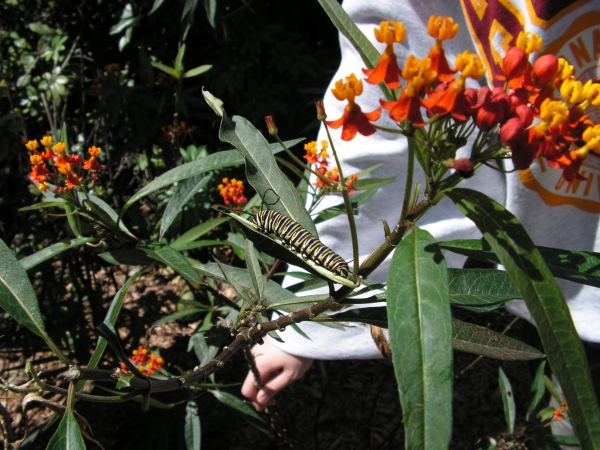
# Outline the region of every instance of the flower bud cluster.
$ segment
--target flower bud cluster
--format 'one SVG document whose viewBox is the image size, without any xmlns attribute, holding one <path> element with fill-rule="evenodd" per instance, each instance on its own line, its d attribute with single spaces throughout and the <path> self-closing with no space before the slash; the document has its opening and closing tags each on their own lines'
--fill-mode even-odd
<svg viewBox="0 0 600 450">
<path fill-rule="evenodd" d="M 88 149 L 90 159 L 86 160 L 75 154 L 68 154 L 64 143 L 58 142 L 52 146 L 52 136 L 44 136 L 40 141 L 43 150 L 38 150 L 39 144 L 37 140 L 28 141 L 25 146 L 31 153 L 30 157 L 31 171 L 28 175 L 31 181 L 38 184 L 38 188 L 40 192 L 44 192 L 50 189 L 49 180 L 55 185 L 54 192 L 60 194 L 77 187 L 81 183 L 83 178 L 80 174 L 81 170 L 90 171 L 94 176 L 96 171 L 105 168 L 99 163 L 98 158 L 101 152 L 100 148 L 93 146 Z M 50 169 L 46 164 L 51 164 Z"/>
<path fill-rule="evenodd" d="M 164 362 L 163 358 L 154 354 L 149 352 L 146 348 L 139 346 L 138 349 L 133 351 L 130 360 L 138 369 L 145 376 L 153 374 L 159 370 L 164 366 Z M 121 363 L 121 371 L 126 374 L 128 373 L 127 366 L 123 363 Z"/>
<path fill-rule="evenodd" d="M 227 178 L 223 178 L 222 183 L 218 185 L 219 193 L 223 198 L 225 205 L 229 206 L 234 205 L 233 210 L 239 210 L 249 201 L 244 195 L 244 189 L 245 189 L 243 181 L 234 178 L 230 180 Z"/>
<path fill-rule="evenodd" d="M 563 176 L 568 182 L 583 178 L 578 172 L 589 150 L 600 154 L 600 127 L 591 121 L 586 112 L 587 106 L 600 106 L 600 84 L 589 81 L 584 84 L 574 79 L 572 65 L 564 59 L 549 54 L 540 56 L 531 63 L 530 55 L 541 50 L 543 41 L 536 33 L 520 32 L 514 47 L 508 49 L 500 67 L 502 74 L 495 77 L 504 83 L 504 87 L 474 89 L 466 87 L 466 79 L 480 79 L 485 73 L 485 68 L 477 55 L 466 51 L 457 56 L 453 70 L 449 65 L 442 44 L 444 40 L 452 39 L 459 30 L 451 18 L 432 16 L 427 24 L 428 34 L 436 40 L 426 58 L 419 59 L 412 55 L 407 56 L 403 70 L 399 67 L 393 44 L 404 41 L 406 31 L 401 22 L 382 22 L 375 32 L 377 40 L 388 45 L 374 69 L 363 69 L 368 84 L 385 83 L 389 89 L 400 89 L 398 100 L 390 101 L 380 100 L 381 108 L 365 114 L 355 100 L 363 91 L 362 81 L 353 74 L 336 82 L 332 92 L 337 99 L 348 102 L 341 118 L 326 123 L 334 129 L 342 127 L 342 140 L 352 140 L 358 133 L 368 137 L 377 130 L 372 123 L 380 118 L 382 108 L 388 111 L 390 118 L 406 128 L 406 121 L 418 128 L 427 126 L 422 114 L 424 109 L 431 122 L 450 117 L 457 125 L 471 120 L 480 131 L 487 132 L 499 128 L 499 140 L 510 150 L 514 167 L 519 170 L 528 168 L 536 157 L 544 157 L 551 167 L 563 170 Z"/>
<path fill-rule="evenodd" d="M 309 164 L 316 165 L 315 172 L 319 173 L 334 182 L 340 182 L 340 176 L 337 167 L 331 167 L 330 159 L 330 155 L 328 151 L 328 142 L 324 140 L 321 143 L 321 148 L 319 151 L 316 141 L 308 142 L 304 147 L 306 153 L 303 157 Z M 345 181 L 348 188 L 348 193 L 351 195 L 356 191 L 352 183 L 358 179 L 357 175 L 351 174 Z M 327 190 L 329 190 L 334 186 L 330 183 L 325 181 L 318 177 L 315 182 L 315 187 Z"/>
</svg>

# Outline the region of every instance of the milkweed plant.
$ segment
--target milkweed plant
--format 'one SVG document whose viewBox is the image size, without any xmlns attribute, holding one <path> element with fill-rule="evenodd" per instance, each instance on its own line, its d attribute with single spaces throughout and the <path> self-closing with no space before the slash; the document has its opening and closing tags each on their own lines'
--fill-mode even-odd
<svg viewBox="0 0 600 450">
<path fill-rule="evenodd" d="M 364 73 L 351 73 L 334 83 L 333 96 L 345 105 L 342 117 L 329 117 L 322 102 L 316 103 L 316 114 L 329 139 L 304 144 L 305 155 L 299 159 L 289 148 L 302 140 L 282 141 L 272 116 L 265 119 L 269 133 L 277 142 L 272 144 L 245 118 L 227 115 L 222 101 L 204 90 L 205 99 L 220 119 L 219 139 L 235 148 L 212 154 L 170 170 L 139 190 L 118 213 L 90 192 L 101 169 L 101 149 L 92 145 L 85 156 L 69 153 L 67 132 L 24 143 L 30 158 L 29 178 L 46 197 L 32 208 L 61 208 L 76 237 L 18 261 L 2 242 L 2 309 L 45 341 L 67 369 L 68 389 L 47 383 L 30 364 L 26 369 L 36 389 L 64 395 L 67 405 L 53 440 L 66 439 L 83 449 L 84 443 L 73 409 L 74 401 L 120 402 L 137 398 L 146 410 L 154 393 L 189 389 L 192 398 L 202 391 L 216 392 L 207 381 L 239 353 L 269 335 L 276 340 L 285 329 L 304 321 L 369 323 L 373 328 L 388 329 L 389 347 L 400 394 L 407 448 L 447 448 L 452 430 L 452 362 L 454 349 L 508 361 L 546 358 L 563 391 L 563 410 L 553 409 L 555 418 L 567 410 L 582 448 L 592 448 L 600 442 L 600 416 L 582 346 L 564 298 L 547 263 L 513 214 L 483 193 L 459 187 L 462 180 L 474 176 L 483 165 L 499 169 L 498 161 L 509 159 L 516 170 L 527 169 L 536 158 L 542 158 L 569 183 L 584 179 L 579 170 L 589 153 L 600 153 L 600 126 L 588 116 L 589 107 L 600 106 L 600 83 L 575 81 L 571 62 L 550 54 L 531 58 L 543 45 L 538 35 L 522 32 L 502 60 L 502 87 L 467 88 L 467 80 L 483 78 L 485 68 L 478 55 L 465 51 L 449 62 L 442 45 L 460 31 L 451 18 L 432 16 L 426 27 L 433 43 L 428 55 L 410 55 L 400 65 L 393 46 L 405 40 L 406 30 L 401 22 L 385 21 L 375 31 L 376 40 L 387 45 L 377 60 L 366 56 Z M 144 346 L 127 356 L 114 329 L 127 289 L 152 265 L 166 265 L 193 287 L 229 285 L 236 294 L 221 325 L 229 328 L 231 341 L 193 369 L 176 369 Z M 68 249 L 84 245 L 100 248 L 102 256 L 116 263 L 141 267 L 118 292 L 103 323 L 97 329 L 99 342 L 88 365 L 74 364 L 67 353 L 45 331 L 43 318 L 26 270 Z M 339 162 L 346 141 L 376 133 L 395 134 L 409 143 L 404 163 L 408 169 L 400 216 L 395 224 L 382 223 L 380 245 L 361 262 L 354 217 L 379 188 L 393 180 L 375 178 L 379 165 L 358 173 L 344 173 Z M 136 237 L 125 225 L 122 213 L 141 198 L 177 183 L 179 187 L 163 217 L 163 224 L 191 198 L 206 175 L 245 163 L 246 180 L 219 177 L 218 191 L 224 204 L 214 206 L 214 218 L 167 242 L 163 228 L 149 240 Z M 488 311 L 514 298 L 523 298 L 536 322 L 544 352 L 495 332 L 453 319 L 450 305 Z M 480 229 L 485 239 L 438 242 L 417 224 L 445 196 Z M 193 260 L 186 253 L 207 231 L 228 220 L 238 240 L 233 244 L 246 261 L 246 268 Z M 351 233 L 352 260 L 347 262 L 319 241 L 315 223 L 346 214 Z M 305 270 L 304 279 L 328 292 L 303 298 L 270 279 L 280 261 Z M 500 264 L 506 269 L 447 269 L 441 249 Z M 378 109 L 364 112 L 359 99 L 366 85 L 380 86 L 383 94 Z M 118 389 L 119 395 L 96 396 L 81 392 L 89 379 Z M 493 276 L 504 287 L 477 299 L 479 305 L 470 305 L 467 288 L 486 290 Z M 108 345 L 121 361 L 109 371 L 95 368 Z M 368 277 L 392 254 L 388 282 L 376 283 Z M 295 186 L 281 170 L 276 152 L 288 152 L 286 167 L 297 174 L 301 185 Z M 580 283 L 578 269 L 565 260 L 562 275 Z M 340 312 L 340 305 L 386 302 L 380 306 Z M 326 196 L 340 197 L 339 205 L 315 212 Z M 393 128 L 377 125 L 385 114 L 397 125 Z M 595 254 L 578 251 L 589 263 L 598 264 Z M 414 181 L 416 170 L 424 171 L 424 186 Z M 88 236 L 83 233 L 82 221 L 94 224 Z M 465 289 L 450 296 L 449 283 Z M 469 142 L 468 156 L 455 156 Z M 341 133 L 341 142 L 335 145 L 330 136 Z M 257 194 L 248 200 L 248 183 Z M 342 26 L 360 32 L 349 20 Z M 367 39 L 355 44 L 369 50 Z M 3 381 L 5 389 L 19 390 Z"/>
</svg>

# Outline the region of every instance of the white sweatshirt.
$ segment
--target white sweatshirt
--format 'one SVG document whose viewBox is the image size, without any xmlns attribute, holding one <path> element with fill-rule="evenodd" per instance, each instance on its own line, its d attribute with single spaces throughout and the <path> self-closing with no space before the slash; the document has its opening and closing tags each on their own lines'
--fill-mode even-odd
<svg viewBox="0 0 600 450">
<path fill-rule="evenodd" d="M 460 26 L 457 37 L 443 43 L 449 63 L 453 66 L 456 55 L 467 49 L 480 54 L 486 67 L 492 67 L 504 57 L 505 48 L 522 30 L 538 33 L 544 40 L 544 49 L 565 57 L 575 66 L 576 77 L 584 81 L 597 78 L 600 73 L 600 1 L 489 0 L 485 1 L 419 0 L 344 0 L 343 7 L 366 36 L 383 52 L 385 45 L 375 41 L 373 30 L 383 20 L 402 21 L 407 30 L 405 42 L 393 45 L 401 68 L 409 53 L 424 59 L 435 41 L 427 33 L 427 23 L 431 15 L 452 17 Z M 569 185 L 561 179 L 561 171 L 549 168 L 544 161 L 536 161 L 530 170 L 505 174 L 484 167 L 459 185 L 481 191 L 502 204 L 521 221 L 537 245 L 573 250 L 600 251 L 600 157 L 590 154 L 580 172 L 589 180 Z M 399 219 L 406 175 L 407 140 L 399 135 L 379 131 L 368 137 L 359 135 L 349 142 L 340 140 L 341 130 L 332 130 L 334 142 L 346 176 L 383 162 L 383 166 L 370 175 L 377 178 L 396 177 L 394 182 L 381 188 L 373 198 L 359 208 L 357 223 L 361 260 L 374 250 L 384 239 L 383 227 L 378 219 L 383 218 L 393 227 Z M 320 359 L 364 359 L 382 357 L 373 342 L 368 325 L 350 325 L 345 332 L 305 321 L 300 326 L 312 340 L 307 340 L 291 329 L 281 334 L 284 344 L 276 343 L 282 350 L 295 355 Z M 559 280 L 578 331 L 584 340 L 600 343 L 600 289 Z M 431 233 L 438 241 L 481 238 L 480 234 L 473 223 L 459 212 L 447 197 L 428 212 L 418 224 Z M 320 240 L 347 260 L 352 258 L 349 227 L 345 215 L 318 225 Z M 358 77 L 365 78 L 361 70 L 365 65 L 350 43 L 340 35 L 341 64 L 331 84 L 353 73 Z M 378 87 L 364 82 L 364 93 L 355 99 L 365 113 L 376 109 L 382 96 Z M 328 88 L 324 101 L 329 121 L 341 117 L 346 103 L 336 100 Z M 506 306 L 511 312 L 532 321 L 523 301 L 516 300 Z M 370 276 L 377 281 L 387 281 L 389 260 Z M 465 258 L 446 252 L 449 267 L 460 267 Z M 341 197 L 332 195 L 322 203 L 321 209 L 341 202 Z M 395 128 L 385 111 L 377 124 L 386 127 Z M 457 157 L 468 156 L 468 145 Z M 325 132 L 321 130 L 318 141 L 326 140 Z M 596 122 L 600 121 L 600 112 L 591 115 Z M 492 80 L 490 71 L 487 76 L 481 83 Z M 422 172 L 414 180 L 423 182 Z"/>
</svg>

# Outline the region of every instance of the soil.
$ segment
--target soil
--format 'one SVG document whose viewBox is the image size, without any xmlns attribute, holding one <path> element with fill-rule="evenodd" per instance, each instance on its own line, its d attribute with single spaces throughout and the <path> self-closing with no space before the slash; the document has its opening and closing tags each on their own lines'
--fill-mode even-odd
<svg viewBox="0 0 600 450">
<path fill-rule="evenodd" d="M 261 414 L 268 424 L 274 417 L 280 421 L 278 430 L 285 429 L 283 438 L 272 431 L 270 437 L 221 404 L 205 391 L 195 391 L 202 426 L 202 449 L 289 449 L 291 444 L 300 449 L 387 449 L 403 447 L 402 417 L 392 365 L 386 360 L 365 361 L 317 361 L 303 379 L 284 390 L 277 398 L 276 415 Z M 471 366 L 478 356 L 455 351 L 454 410 L 454 432 L 450 448 L 456 449 L 487 448 L 491 439 L 499 440 L 505 437 L 506 425 L 498 383 L 498 367 L 502 367 L 512 384 L 517 408 L 517 424 L 523 424 L 533 375 L 540 362 L 503 362 L 484 358 Z M 177 320 L 150 330 L 149 324 L 177 310 L 177 303 L 187 283 L 167 273 L 156 271 L 149 276 L 143 276 L 130 290 L 117 326 L 123 346 L 130 350 L 145 342 L 148 334 L 152 348 L 159 348 L 172 373 L 192 368 L 199 362 L 187 346 L 189 337 L 202 321 Z M 188 392 L 156 396 L 159 401 L 176 405 L 169 409 L 152 408 L 143 414 L 139 403 L 130 402 L 113 405 L 78 402 L 75 409 L 89 421 L 96 438 L 105 449 L 142 447 L 147 449 L 186 448 L 183 433 Z M 0 376 L 17 386 L 28 380 L 23 371 L 25 361 L 33 361 L 37 370 L 44 365 L 48 379 L 58 385 L 67 386 L 58 376 L 62 369 L 42 348 L 32 334 L 12 320 L 3 320 L 0 324 L 0 335 L 4 335 L 0 352 Z M 40 405 L 29 404 L 24 414 L 21 406 L 23 395 L 5 391 L 0 401 L 12 416 L 14 432 L 18 440 L 43 428 L 54 413 Z M 101 310 L 105 310 L 118 288 L 132 273 L 117 267 L 96 273 L 96 289 L 104 292 Z M 476 314 L 456 309 L 454 317 L 501 332 L 515 318 L 503 310 L 485 314 Z M 240 397 L 239 386 L 248 371 L 244 357 L 239 356 L 217 374 L 216 381 L 231 386 L 225 391 Z M 535 328 L 520 319 L 507 331 L 508 335 L 540 348 Z M 56 425 L 44 431 L 27 449 L 44 449 Z M 97 306 L 83 305 L 90 322 L 84 331 L 93 335 L 92 323 L 98 323 Z M 510 445 L 502 448 L 528 448 L 525 434 L 518 439 L 507 439 Z M 113 367 L 116 363 L 109 353 L 102 363 L 103 368 Z M 45 398 L 61 402 L 65 397 L 45 394 Z M 86 391 L 101 395 L 107 394 L 92 386 Z M 88 448 L 101 448 L 88 440 Z"/>
</svg>

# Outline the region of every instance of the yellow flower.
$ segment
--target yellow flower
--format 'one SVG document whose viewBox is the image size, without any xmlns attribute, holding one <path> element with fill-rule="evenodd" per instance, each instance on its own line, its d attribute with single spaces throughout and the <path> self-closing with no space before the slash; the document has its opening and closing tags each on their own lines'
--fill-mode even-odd
<svg viewBox="0 0 600 450">
<path fill-rule="evenodd" d="M 38 186 L 39 191 L 43 193 L 44 192 L 48 191 L 50 189 L 50 185 L 46 182 L 41 182 Z"/>
<path fill-rule="evenodd" d="M 66 148 L 65 144 L 61 142 L 59 142 L 53 146 L 53 150 L 58 154 L 61 154 L 65 152 Z"/>
<path fill-rule="evenodd" d="M 573 74 L 574 68 L 566 59 L 562 58 L 558 58 L 558 67 L 557 78 L 562 81 L 566 80 L 571 78 L 572 74 Z"/>
<path fill-rule="evenodd" d="M 335 86 L 332 92 L 337 99 L 341 101 L 347 100 L 352 103 L 354 102 L 354 97 L 362 94 L 363 90 L 363 86 L 362 81 L 356 77 L 354 73 L 351 73 L 347 78 L 338 80 L 335 84 Z"/>
<path fill-rule="evenodd" d="M 590 79 L 583 87 L 585 97 L 587 101 L 591 104 L 595 106 L 600 106 L 600 83 L 592 83 Z"/>
<path fill-rule="evenodd" d="M 70 163 L 64 163 L 58 167 L 58 171 L 64 175 L 67 175 L 72 172 L 72 168 Z"/>
<path fill-rule="evenodd" d="M 600 154 L 600 124 L 599 124 L 592 127 L 588 127 L 583 133 L 582 137 L 586 144 L 585 146 L 593 151 L 598 154 Z"/>
<path fill-rule="evenodd" d="M 538 33 L 533 33 L 521 31 L 517 38 L 516 47 L 528 53 L 532 53 L 540 51 L 543 45 L 543 39 L 539 37 Z"/>
<path fill-rule="evenodd" d="M 567 121 L 569 113 L 568 106 L 562 101 L 554 101 L 547 97 L 543 102 L 540 108 L 540 118 L 551 127 L 555 127 Z"/>
<path fill-rule="evenodd" d="M 575 80 L 565 80 L 560 87 L 560 93 L 563 98 L 568 102 L 572 104 L 578 104 L 584 101 L 586 97 L 583 84 L 579 81 Z"/>
<path fill-rule="evenodd" d="M 375 36 L 378 42 L 382 43 L 386 43 L 387 45 L 391 45 L 394 43 L 400 43 L 404 41 L 406 34 L 406 30 L 402 22 L 388 21 L 381 21 L 380 24 L 380 28 L 375 28 L 374 31 Z"/>
<path fill-rule="evenodd" d="M 38 154 L 35 154 L 30 156 L 30 163 L 33 165 L 39 165 L 43 164 L 43 160 L 42 156 Z"/>
<path fill-rule="evenodd" d="M 97 157 L 100 155 L 101 151 L 101 149 L 97 147 L 93 146 L 88 149 L 88 153 L 93 157 Z"/>
<path fill-rule="evenodd" d="M 428 34 L 432 37 L 437 39 L 441 41 L 451 39 L 455 37 L 459 29 L 459 24 L 455 24 L 452 18 L 448 17 L 440 16 L 431 16 L 428 22 L 427 28 Z"/>
<path fill-rule="evenodd" d="M 481 60 L 477 54 L 471 53 L 467 50 L 456 57 L 455 64 L 456 69 L 461 72 L 461 76 L 464 78 L 480 79 L 485 73 L 485 68 Z"/>
<path fill-rule="evenodd" d="M 25 144 L 28 150 L 33 151 L 34 151 L 38 148 L 38 144 L 37 140 L 32 140 L 30 141 L 29 141 Z"/>
<path fill-rule="evenodd" d="M 50 136 L 44 136 L 41 140 L 41 144 L 44 146 L 48 147 L 52 145 L 52 137 Z"/>
</svg>

